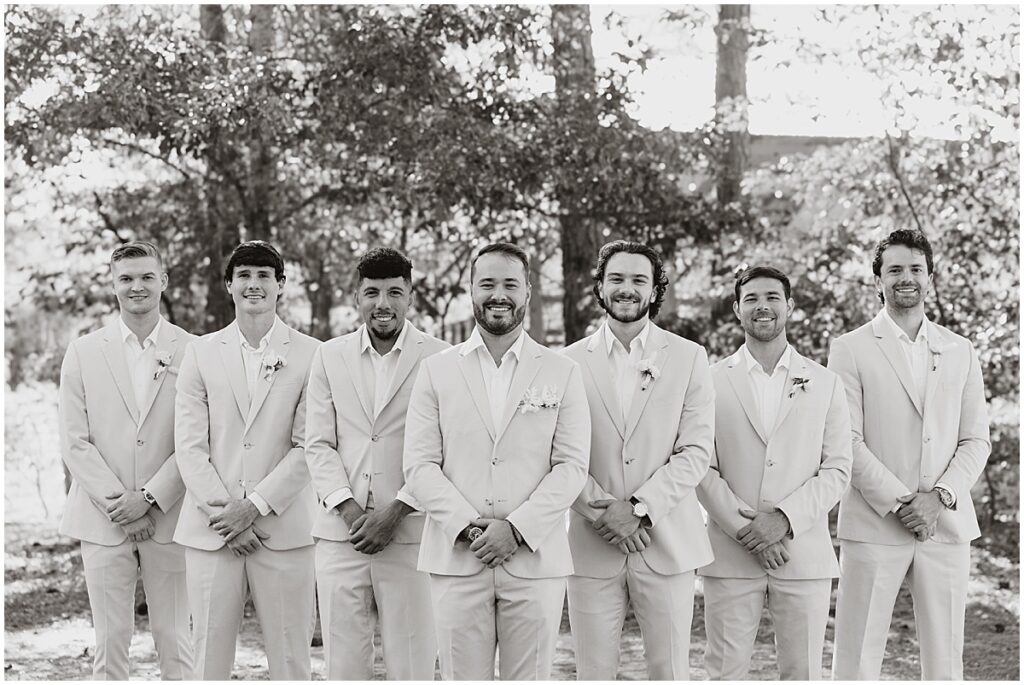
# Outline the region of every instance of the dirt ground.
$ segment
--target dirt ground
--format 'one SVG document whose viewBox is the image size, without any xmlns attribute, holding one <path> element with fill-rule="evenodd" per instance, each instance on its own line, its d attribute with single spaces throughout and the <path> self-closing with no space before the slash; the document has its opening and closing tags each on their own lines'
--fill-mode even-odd
<svg viewBox="0 0 1024 685">
<path fill-rule="evenodd" d="M 11 680 L 74 680 L 90 678 L 93 636 L 78 544 L 44 526 L 5 524 L 5 605 L 4 676 Z M 965 635 L 965 678 L 972 680 L 1019 680 L 1019 562 L 975 548 Z M 888 642 L 882 676 L 884 680 L 920 680 L 913 613 L 909 594 L 905 587 L 899 596 Z M 268 676 L 259 628 L 250 605 L 243 622 L 233 679 L 267 680 Z M 146 615 L 138 615 L 132 647 L 133 679 L 158 679 L 158 666 Z M 619 680 L 643 680 L 646 676 L 639 630 L 630 613 L 623 633 Z M 778 679 L 770 617 L 764 612 L 750 674 L 752 680 Z M 703 597 L 698 583 L 690 657 L 692 680 L 707 679 L 702 660 L 706 640 L 703 625 Z M 575 667 L 567 617 L 563 615 L 553 678 L 560 680 L 575 679 Z M 314 679 L 323 679 L 323 648 L 317 645 L 312 649 Z M 832 620 L 826 638 L 825 669 L 831 666 Z M 383 680 L 383 669 L 378 649 L 376 676 Z"/>
</svg>

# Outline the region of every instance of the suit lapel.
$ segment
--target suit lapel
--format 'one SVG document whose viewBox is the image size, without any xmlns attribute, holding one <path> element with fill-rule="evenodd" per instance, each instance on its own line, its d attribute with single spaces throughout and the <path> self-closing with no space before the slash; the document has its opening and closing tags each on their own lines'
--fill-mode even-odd
<svg viewBox="0 0 1024 685">
<path fill-rule="evenodd" d="M 621 437 L 625 438 L 625 425 L 622 412 L 618 398 L 618 394 L 613 386 L 612 369 L 603 342 L 603 334 L 601 329 L 597 333 L 593 334 L 588 342 L 584 358 L 589 372 L 594 381 L 605 407 L 614 425 Z"/>
<path fill-rule="evenodd" d="M 172 363 L 177 351 L 175 344 L 178 338 L 178 330 L 168 322 L 164 321 L 157 339 L 154 353 L 169 352 L 172 356 Z M 143 425 L 170 371 L 165 367 L 159 374 L 158 378 L 154 381 L 150 392 L 140 413 L 139 420 L 139 426 Z"/>
<path fill-rule="evenodd" d="M 247 432 L 258 414 L 273 384 L 283 371 L 279 370 L 273 373 L 267 378 L 263 368 L 261 368 L 258 373 L 254 389 L 254 396 L 250 404 L 249 410 L 243 432 Z M 290 329 L 282 322 L 277 324 L 271 336 L 266 353 L 268 355 L 275 353 L 286 360 L 290 349 Z"/>
<path fill-rule="evenodd" d="M 746 369 L 741 352 L 737 352 L 729 360 L 726 371 L 726 375 L 750 423 L 762 441 L 767 445 L 767 436 L 761 422 L 760 413 L 756 405 L 751 391 Z"/>
<path fill-rule="evenodd" d="M 518 362 L 510 388 L 501 422 L 498 427 L 495 442 L 500 440 L 518 409 L 520 401 L 539 371 L 542 363 L 542 347 L 526 335 L 521 352 L 521 358 Z"/>
<path fill-rule="evenodd" d="M 398 364 L 381 406 L 381 412 L 385 409 L 395 396 L 398 390 L 409 376 L 412 370 L 421 358 L 423 349 L 423 335 L 412 326 L 411 322 L 406 321 L 404 325 L 409 327 L 399 356 Z"/>
<path fill-rule="evenodd" d="M 887 322 L 884 323 L 877 318 L 873 323 L 873 330 L 876 337 L 876 341 L 887 359 L 894 369 L 896 374 L 919 414 L 923 417 L 923 410 L 908 362 L 895 333 Z"/>
<path fill-rule="evenodd" d="M 460 350 L 458 366 L 466 382 L 475 405 L 491 438 L 495 440 L 495 429 L 491 415 L 490 405 L 484 384 L 479 360 L 475 356 L 479 353 L 475 350 L 463 355 Z"/>
<path fill-rule="evenodd" d="M 123 349 L 123 342 L 120 337 L 120 327 L 116 322 L 106 329 L 102 351 L 112 375 L 115 384 L 133 420 L 139 426 L 139 413 Z"/>
<path fill-rule="evenodd" d="M 783 424 L 799 394 L 810 391 L 810 388 L 798 389 L 793 385 L 793 378 L 809 378 L 806 360 L 791 348 L 790 357 L 790 363 L 776 420 L 769 437 Z"/>
<path fill-rule="evenodd" d="M 928 321 L 928 344 L 931 363 L 927 366 L 925 399 L 923 409 L 927 409 L 938 384 L 939 378 L 942 372 L 942 356 L 947 347 L 940 330 L 934 324 Z"/>
<path fill-rule="evenodd" d="M 355 334 L 348 338 L 342 350 L 342 359 L 348 370 L 349 377 L 358 399 L 371 426 L 374 420 L 373 401 L 365 385 L 365 380 L 360 361 L 361 353 L 361 334 Z"/>
<path fill-rule="evenodd" d="M 642 390 L 643 378 L 638 369 L 634 382 L 636 384 L 626 425 L 625 439 L 628 440 L 636 429 L 643 412 L 653 392 L 654 385 L 659 381 L 655 380 L 649 383 L 646 390 Z M 649 359 L 655 366 L 664 371 L 667 356 L 665 349 L 669 344 L 662 330 L 651 323 L 651 328 L 648 337 L 645 359 Z"/>
<path fill-rule="evenodd" d="M 229 326 L 220 333 L 220 352 L 222 361 L 241 417 L 245 417 L 249 414 L 250 401 L 240 345 L 240 332 L 236 326 Z"/>
</svg>

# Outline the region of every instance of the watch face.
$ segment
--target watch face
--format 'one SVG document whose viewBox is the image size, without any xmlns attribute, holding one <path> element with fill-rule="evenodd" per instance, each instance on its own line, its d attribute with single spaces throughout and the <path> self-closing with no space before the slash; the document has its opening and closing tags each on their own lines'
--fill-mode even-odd
<svg viewBox="0 0 1024 685">
<path fill-rule="evenodd" d="M 642 518 L 648 514 L 648 508 L 644 503 L 640 502 L 634 505 L 633 510 L 634 515 Z"/>
</svg>

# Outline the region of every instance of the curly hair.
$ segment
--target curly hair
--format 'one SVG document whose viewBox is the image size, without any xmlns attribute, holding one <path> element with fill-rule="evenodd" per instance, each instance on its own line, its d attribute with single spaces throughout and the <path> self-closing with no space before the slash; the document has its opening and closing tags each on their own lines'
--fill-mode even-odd
<svg viewBox="0 0 1024 685">
<path fill-rule="evenodd" d="M 872 271 L 875 276 L 881 276 L 882 256 L 885 250 L 894 245 L 902 245 L 914 250 L 923 252 L 926 259 L 928 274 L 932 274 L 934 266 L 932 248 L 929 241 L 920 231 L 907 229 L 900 229 L 892 232 L 878 243 L 875 247 L 872 264 Z"/>
<path fill-rule="evenodd" d="M 660 310 L 668 285 L 668 278 L 665 271 L 663 261 L 659 253 L 649 246 L 641 243 L 623 240 L 615 240 L 604 245 L 599 252 L 593 288 L 594 297 L 601 307 L 607 311 L 600 293 L 600 286 L 603 282 L 608 262 L 614 255 L 625 252 L 645 256 L 652 264 L 654 295 L 650 304 L 649 313 L 651 319 L 656 318 Z"/>
<path fill-rule="evenodd" d="M 370 250 L 359 260 L 357 267 L 359 281 L 366 279 L 385 279 L 402 277 L 407 283 L 411 283 L 411 275 L 413 266 L 411 262 L 404 254 L 397 250 L 385 247 L 378 247 Z"/>
</svg>

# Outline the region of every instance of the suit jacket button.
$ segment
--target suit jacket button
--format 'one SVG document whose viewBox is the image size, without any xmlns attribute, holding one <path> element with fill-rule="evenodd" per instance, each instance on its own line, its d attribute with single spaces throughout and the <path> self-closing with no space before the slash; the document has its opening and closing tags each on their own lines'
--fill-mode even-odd
<svg viewBox="0 0 1024 685">
<path fill-rule="evenodd" d="M 243 444 L 244 449 L 251 449 L 252 445 L 252 444 L 247 442 Z"/>
<path fill-rule="evenodd" d="M 375 442 L 378 441 L 379 437 L 379 435 L 375 434 L 371 436 L 371 440 Z"/>
<path fill-rule="evenodd" d="M 369 478 L 369 474 L 367 473 L 363 473 L 365 474 L 362 474 L 364 479 L 368 479 Z"/>
<path fill-rule="evenodd" d="M 772 467 L 774 464 L 774 462 L 770 460 L 766 462 L 768 467 Z"/>
<path fill-rule="evenodd" d="M 142 446 L 145 444 L 143 439 L 137 439 L 136 443 L 138 446 Z"/>
</svg>

